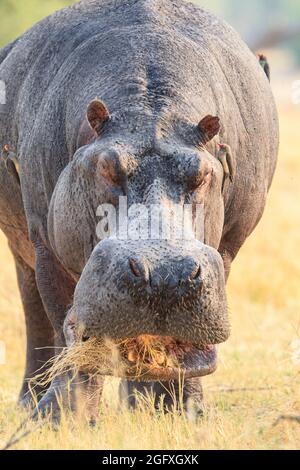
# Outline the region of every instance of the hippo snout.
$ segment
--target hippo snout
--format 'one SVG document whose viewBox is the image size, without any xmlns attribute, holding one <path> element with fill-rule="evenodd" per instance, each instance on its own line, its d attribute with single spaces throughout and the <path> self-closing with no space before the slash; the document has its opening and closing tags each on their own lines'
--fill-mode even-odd
<svg viewBox="0 0 300 470">
<path fill-rule="evenodd" d="M 196 240 L 182 242 L 160 241 L 123 241 L 115 239 L 106 239 L 96 246 L 82 274 L 75 291 L 73 308 L 66 320 L 65 331 L 68 340 L 70 329 L 79 331 L 83 338 L 103 338 L 118 342 L 133 338 L 148 337 L 171 338 L 179 344 L 181 348 L 197 348 L 198 353 L 224 341 L 229 337 L 229 327 L 225 289 L 224 270 L 222 259 L 216 250 Z"/>
<path fill-rule="evenodd" d="M 200 261 L 194 259 L 190 256 L 179 258 L 174 261 L 167 261 L 165 265 L 153 266 L 150 260 L 145 259 L 136 256 L 128 259 L 128 266 L 126 276 L 128 284 L 128 288 L 133 290 L 138 290 L 141 296 L 146 294 L 149 300 L 154 300 L 155 297 L 163 296 L 166 304 L 171 304 L 188 294 L 188 292 L 196 289 L 200 289 L 202 284 L 201 275 L 201 270 Z"/>
</svg>

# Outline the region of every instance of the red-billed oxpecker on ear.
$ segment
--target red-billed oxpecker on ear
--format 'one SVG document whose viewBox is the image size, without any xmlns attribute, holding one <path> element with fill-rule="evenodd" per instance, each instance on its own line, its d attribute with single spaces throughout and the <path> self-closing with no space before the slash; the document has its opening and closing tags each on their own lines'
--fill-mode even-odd
<svg viewBox="0 0 300 470">
<path fill-rule="evenodd" d="M 257 56 L 258 59 L 260 64 L 264 71 L 269 81 L 270 81 L 270 66 L 267 58 L 264 54 L 258 53 Z"/>
<path fill-rule="evenodd" d="M 18 182 L 20 182 L 19 175 L 19 164 L 15 153 L 11 151 L 9 145 L 5 144 L 2 151 L 1 155 L 1 159 L 3 159 L 5 163 L 8 172 L 10 173 L 16 178 Z"/>
<path fill-rule="evenodd" d="M 225 181 L 229 178 L 232 183 L 235 175 L 234 161 L 231 149 L 229 145 L 223 144 L 217 144 L 219 149 L 218 152 L 217 157 L 218 159 L 221 163 L 223 168 L 224 174 L 224 176 L 222 190 L 224 189 Z"/>
</svg>

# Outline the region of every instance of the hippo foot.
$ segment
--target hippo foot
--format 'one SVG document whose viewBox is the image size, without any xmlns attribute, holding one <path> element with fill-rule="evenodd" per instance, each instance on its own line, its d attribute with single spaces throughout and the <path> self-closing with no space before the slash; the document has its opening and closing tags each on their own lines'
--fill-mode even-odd
<svg viewBox="0 0 300 470">
<path fill-rule="evenodd" d="M 185 413 L 188 420 L 188 421 L 193 422 L 197 422 L 203 418 L 204 416 L 204 405 L 203 401 L 199 402 L 195 400 L 191 399 L 190 400 L 189 399 L 185 408 Z"/>
<path fill-rule="evenodd" d="M 200 378 L 195 378 L 186 380 L 185 384 L 180 384 L 176 381 L 162 382 L 142 382 L 122 380 L 120 384 L 119 393 L 121 401 L 125 403 L 129 409 L 134 410 L 138 408 L 140 403 L 145 403 L 145 399 L 149 401 L 150 407 L 152 403 L 156 412 L 166 414 L 170 413 L 177 414 L 185 414 L 187 419 L 194 422 L 203 417 L 204 412 L 202 387 Z"/>
<path fill-rule="evenodd" d="M 76 398 L 75 390 L 76 385 L 72 379 L 71 374 L 67 373 L 54 379 L 47 391 L 36 405 L 32 417 L 34 420 L 43 419 L 47 419 L 56 425 L 60 423 L 62 413 L 66 413 L 74 411 Z"/>
<path fill-rule="evenodd" d="M 38 421 L 41 419 L 45 419 L 49 421 L 52 425 L 54 429 L 57 429 L 60 425 L 62 414 L 69 413 L 74 413 L 74 409 L 75 407 L 70 404 L 67 406 L 63 404 L 61 399 L 57 395 L 50 392 L 48 395 L 48 392 L 39 403 L 31 416 L 32 421 Z M 95 428 L 97 424 L 97 418 L 96 413 L 88 417 L 88 423 L 91 428 Z"/>
<path fill-rule="evenodd" d="M 26 409 L 31 409 L 31 410 L 35 408 L 37 403 L 41 400 L 43 396 L 46 392 L 45 388 L 35 386 L 35 387 L 31 388 L 28 381 L 25 381 L 19 395 L 18 402 L 18 406 L 23 409 L 28 410 Z"/>
<path fill-rule="evenodd" d="M 53 380 L 52 384 L 46 393 L 39 402 L 34 411 L 32 417 L 34 420 L 43 419 L 48 419 L 55 426 L 59 425 L 62 414 L 76 414 L 77 417 L 86 419 L 91 427 L 96 426 L 100 400 L 104 381 L 103 377 L 90 377 L 79 372 L 75 379 L 70 380 L 70 376 L 66 374 Z"/>
<path fill-rule="evenodd" d="M 31 410 L 35 407 L 35 403 L 33 397 L 30 395 L 32 394 L 27 394 L 23 395 L 20 395 L 20 396 L 17 403 L 19 408 L 26 410 Z"/>
<path fill-rule="evenodd" d="M 58 390 L 52 389 L 50 388 L 49 390 L 40 401 L 35 408 L 31 417 L 35 421 L 42 419 L 47 419 L 55 426 L 59 425 L 61 420 L 62 410 L 65 409 L 62 398 Z"/>
</svg>

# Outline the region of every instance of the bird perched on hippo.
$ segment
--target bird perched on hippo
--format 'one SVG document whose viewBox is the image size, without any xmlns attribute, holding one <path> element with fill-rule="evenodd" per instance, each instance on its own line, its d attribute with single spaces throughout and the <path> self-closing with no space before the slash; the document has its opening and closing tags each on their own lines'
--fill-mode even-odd
<svg viewBox="0 0 300 470">
<path fill-rule="evenodd" d="M 260 53 L 258 54 L 257 55 L 258 59 L 260 64 L 264 71 L 269 81 L 271 80 L 271 72 L 269 63 L 267 58 L 264 54 Z"/>
<path fill-rule="evenodd" d="M 219 149 L 217 157 L 222 165 L 224 173 L 224 178 L 222 188 L 223 191 L 224 189 L 224 185 L 227 178 L 229 178 L 232 184 L 235 174 L 234 161 L 231 150 L 229 146 L 225 144 L 218 144 Z"/>
<path fill-rule="evenodd" d="M 227 340 L 230 334 L 226 289 L 231 264 L 262 216 L 275 169 L 278 150 L 278 119 L 272 92 L 256 58 L 232 28 L 222 20 L 183 0 L 87 0 L 55 13 L 36 25 L 16 41 L 0 50 L 0 79 L 7 83 L 7 104 L 0 107 L 0 149 L 6 144 L 15 151 L 19 167 L 20 185 L 4 164 L 0 165 L 0 226 L 6 235 L 15 259 L 26 321 L 27 341 L 26 369 L 19 401 L 25 406 L 31 402 L 29 381 L 53 354 L 53 348 L 69 348 L 93 341 L 110 341 L 125 366 L 118 373 L 122 379 L 120 391 L 132 407 L 135 403 L 134 392 L 154 393 L 158 403 L 163 396 L 166 408 L 174 405 L 184 377 L 183 405 L 186 409 L 192 402 L 201 409 L 201 377 L 214 372 L 217 366 L 217 345 Z M 192 219 L 192 236 L 174 239 L 147 237 L 97 237 L 98 207 L 114 207 L 117 215 L 125 198 L 131 223 L 138 225 L 138 214 L 129 211 L 133 205 L 151 211 L 154 206 L 167 210 L 188 206 L 202 208 L 202 230 L 196 231 L 198 220 Z M 67 407 L 76 408 L 76 389 L 80 382 L 87 400 L 87 413 L 96 416 L 104 377 L 116 372 L 100 363 L 97 377 L 87 369 L 77 371 L 85 380 L 75 380 L 67 387 L 70 377 L 67 372 L 55 377 L 49 386 L 37 385 L 38 411 L 46 414 L 50 409 L 59 420 L 60 402 Z M 130 369 L 146 342 L 161 346 L 168 359 L 155 362 L 149 352 L 145 375 L 131 374 Z M 126 352 L 128 343 L 137 349 Z"/>
<path fill-rule="evenodd" d="M 5 162 L 6 167 L 9 172 L 14 175 L 17 180 L 19 181 L 18 173 L 19 171 L 19 166 L 17 158 L 15 153 L 11 151 L 11 150 L 7 144 L 5 144 L 2 151 L 1 155 L 1 159 Z"/>
</svg>

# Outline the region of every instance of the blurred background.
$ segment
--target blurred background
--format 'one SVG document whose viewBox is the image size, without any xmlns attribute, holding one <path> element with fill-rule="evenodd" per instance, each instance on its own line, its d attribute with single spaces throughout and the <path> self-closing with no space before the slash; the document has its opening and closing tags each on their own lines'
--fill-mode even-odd
<svg viewBox="0 0 300 470">
<path fill-rule="evenodd" d="M 236 0 L 192 0 L 197 4 L 219 14 L 233 25 L 241 34 L 251 47 L 278 47 L 290 56 L 292 62 L 300 64 L 300 39 L 295 36 L 300 34 L 300 0 L 253 0 L 247 3 Z M 0 32 L 0 47 L 22 33 L 34 23 L 55 10 L 76 2 L 69 0 L 25 0 L 0 0 L 0 16 L 2 20 Z"/>
<path fill-rule="evenodd" d="M 298 36 L 300 32 L 300 0 L 253 0 L 247 3 L 236 0 L 192 0 L 197 4 L 219 14 L 233 25 L 240 33 L 249 45 L 255 49 L 259 47 L 277 47 L 289 55 L 291 61 L 300 64 L 300 41 Z M 0 46 L 8 42 L 23 32 L 40 19 L 58 9 L 76 2 L 69 0 L 25 0 L 0 0 L 0 17 L 6 21 L 1 21 L 0 38 Z"/>
<path fill-rule="evenodd" d="M 294 415 L 300 412 L 300 292 L 299 288 L 300 270 L 299 248 L 300 244 L 300 183 L 299 131 L 300 127 L 300 0 L 253 0 L 249 3 L 238 0 L 193 0 L 196 4 L 214 12 L 229 22 L 242 36 L 254 52 L 266 52 L 271 66 L 271 84 L 278 106 L 280 120 L 281 142 L 278 166 L 263 219 L 254 233 L 244 245 L 233 265 L 228 285 L 228 292 L 233 334 L 228 342 L 221 346 L 219 367 L 217 373 L 204 379 L 205 396 L 207 411 L 203 421 L 185 429 L 183 421 L 153 421 L 150 415 L 136 419 L 131 415 L 120 414 L 117 404 L 117 383 L 111 379 L 107 383 L 99 430 L 84 430 L 75 434 L 66 428 L 64 432 L 37 434 L 20 443 L 18 448 L 28 449 L 95 448 L 123 449 L 134 448 L 172 449 L 176 448 L 249 449 L 300 449 L 299 424 L 296 430 L 289 422 L 273 427 L 278 415 Z M 13 260 L 4 237 L 0 231 L 0 341 L 6 349 L 6 363 L 0 366 L 0 445 L 5 442 L 20 423 L 22 416 L 15 406 L 24 368 L 25 334 L 22 308 L 17 287 Z M 63 0 L 0 0 L 0 48 L 17 37 L 39 20 L 56 10 L 76 2 Z"/>
<path fill-rule="evenodd" d="M 253 51 L 267 51 L 271 62 L 273 74 L 275 94 L 279 100 L 284 101 L 289 100 L 291 96 L 291 81 L 297 80 L 297 72 L 300 68 L 300 0 L 253 0 L 249 2 L 242 2 L 238 0 L 192 0 L 197 4 L 219 15 L 229 22 L 242 36 Z M 11 0 L 0 0 L 0 16 L 1 20 L 0 35 L 0 48 L 4 45 L 27 30 L 33 24 L 56 10 L 76 2 L 69 0 Z"/>
</svg>

